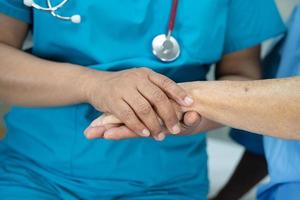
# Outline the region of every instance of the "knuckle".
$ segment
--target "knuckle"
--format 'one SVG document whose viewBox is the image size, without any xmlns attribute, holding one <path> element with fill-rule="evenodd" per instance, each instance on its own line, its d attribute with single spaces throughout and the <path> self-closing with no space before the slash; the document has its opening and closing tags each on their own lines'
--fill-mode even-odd
<svg viewBox="0 0 300 200">
<path fill-rule="evenodd" d="M 138 69 L 132 69 L 134 70 L 127 71 L 127 72 L 122 74 L 123 78 L 127 78 L 127 80 L 134 80 L 140 76 L 140 73 Z"/>
<path fill-rule="evenodd" d="M 173 86 L 173 81 L 170 79 L 164 77 L 164 78 L 161 79 L 161 84 L 163 88 L 169 88 Z"/>
<path fill-rule="evenodd" d="M 164 103 L 162 102 L 166 101 L 166 97 L 164 93 L 163 92 L 159 90 L 155 90 L 153 93 L 153 96 L 152 94 L 155 103 Z"/>
<path fill-rule="evenodd" d="M 130 78 L 127 80 L 134 80 L 138 78 L 139 77 L 139 73 L 136 71 L 134 71 L 125 75 L 127 76 L 125 77 Z"/>
<path fill-rule="evenodd" d="M 133 117 L 133 112 L 129 109 L 125 109 L 121 111 L 119 115 L 122 120 L 122 121 L 126 122 L 131 121 L 131 120 Z"/>
<path fill-rule="evenodd" d="M 138 113 L 142 114 L 143 115 L 147 115 L 151 113 L 152 109 L 152 108 L 149 104 L 143 103 L 144 104 L 140 104 L 138 107 Z"/>
<path fill-rule="evenodd" d="M 140 71 L 146 73 L 150 73 L 152 71 L 150 69 L 145 67 L 143 67 L 139 68 Z"/>
</svg>

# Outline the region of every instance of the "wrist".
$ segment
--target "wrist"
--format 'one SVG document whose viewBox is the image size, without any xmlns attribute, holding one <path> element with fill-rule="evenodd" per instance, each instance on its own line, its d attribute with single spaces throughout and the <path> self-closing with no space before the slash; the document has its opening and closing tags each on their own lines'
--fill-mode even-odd
<svg viewBox="0 0 300 200">
<path fill-rule="evenodd" d="M 194 100 L 194 104 L 189 108 L 184 108 L 189 110 L 186 111 L 190 111 L 194 110 L 197 111 L 203 115 L 209 114 L 210 109 L 214 109 L 216 107 L 220 107 L 224 106 L 224 102 L 228 96 L 229 95 L 227 92 L 228 88 L 230 88 L 231 83 L 228 81 L 196 81 L 198 82 L 194 82 L 184 83 L 182 86 L 192 97 Z"/>
<path fill-rule="evenodd" d="M 188 95 L 192 97 L 194 101 L 193 105 L 190 107 L 185 107 L 184 110 L 185 111 L 199 110 L 199 104 L 201 104 L 201 99 L 203 96 L 204 95 L 202 91 L 205 90 L 205 86 L 203 86 L 207 83 L 203 81 L 195 81 L 197 82 L 193 82 L 181 83 L 180 85 L 188 94 Z"/>
<path fill-rule="evenodd" d="M 95 88 L 97 90 L 97 94 L 101 96 L 102 87 L 101 89 L 100 87 L 104 86 L 105 80 L 104 82 L 106 72 L 103 72 L 87 68 L 84 67 L 81 71 L 81 73 L 77 80 L 77 88 L 79 91 L 80 96 L 82 100 L 82 102 L 89 103 L 91 103 Z"/>
</svg>

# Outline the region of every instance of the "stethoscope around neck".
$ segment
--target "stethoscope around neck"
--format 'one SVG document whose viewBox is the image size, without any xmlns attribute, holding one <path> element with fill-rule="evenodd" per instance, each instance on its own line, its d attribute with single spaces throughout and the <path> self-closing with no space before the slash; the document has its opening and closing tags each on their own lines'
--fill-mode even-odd
<svg viewBox="0 0 300 200">
<path fill-rule="evenodd" d="M 179 0 L 172 0 L 172 4 L 171 9 L 169 23 L 168 27 L 167 32 L 166 34 L 161 34 L 155 37 L 152 42 L 152 52 L 160 61 L 165 62 L 171 62 L 176 60 L 180 55 L 180 46 L 178 42 L 172 35 L 174 29 L 175 21 L 177 13 L 177 9 Z M 32 7 L 39 10 L 47 12 L 50 12 L 52 16 L 61 20 L 65 20 L 77 24 L 81 23 L 81 15 L 77 14 L 75 14 L 71 16 L 63 16 L 56 13 L 59 9 L 63 7 L 69 0 L 62 0 L 62 2 L 56 5 L 52 5 L 51 0 L 47 0 L 47 6 L 49 7 L 43 7 L 39 5 L 33 0 L 23 0 L 24 4 L 29 7 Z"/>
<path fill-rule="evenodd" d="M 56 13 L 56 11 L 63 7 L 68 1 L 69 0 L 64 0 L 60 3 L 54 6 L 52 4 L 50 0 L 47 0 L 47 6 L 49 7 L 43 7 L 37 4 L 36 4 L 34 0 L 23 0 L 24 4 L 29 7 L 32 7 L 39 10 L 49 12 L 53 15 L 52 16 L 62 20 L 70 21 L 77 24 L 81 23 L 81 16 L 77 14 L 73 15 L 68 17 L 69 16 L 62 16 Z"/>
</svg>

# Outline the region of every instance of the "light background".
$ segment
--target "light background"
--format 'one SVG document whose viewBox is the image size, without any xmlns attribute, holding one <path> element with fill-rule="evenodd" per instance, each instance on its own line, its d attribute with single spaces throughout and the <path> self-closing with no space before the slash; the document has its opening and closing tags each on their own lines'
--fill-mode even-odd
<svg viewBox="0 0 300 200">
<path fill-rule="evenodd" d="M 227 134 L 229 128 L 224 128 L 224 129 L 213 131 L 209 134 L 208 141 L 209 166 L 210 190 L 210 195 L 215 194 L 226 182 L 230 176 L 238 162 L 243 152 L 243 148 L 230 140 Z M 286 20 L 295 5 L 300 2 L 299 0 L 276 0 L 277 3 L 283 17 Z M 251 200 L 255 199 L 255 194 L 256 190 L 254 189 L 248 193 L 242 200 Z M 8 109 L 8 107 L 0 104 L 0 114 L 1 120 L 3 115 Z M 267 42 L 264 46 L 264 51 L 267 49 L 270 42 Z M 0 126 L 2 123 L 0 121 Z"/>
</svg>

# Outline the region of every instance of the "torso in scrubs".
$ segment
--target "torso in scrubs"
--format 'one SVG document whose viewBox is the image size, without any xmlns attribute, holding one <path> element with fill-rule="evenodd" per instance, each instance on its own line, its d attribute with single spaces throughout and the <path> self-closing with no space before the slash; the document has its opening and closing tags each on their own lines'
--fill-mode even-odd
<svg viewBox="0 0 300 200">
<path fill-rule="evenodd" d="M 188 137 L 169 137 L 163 143 L 148 139 L 140 139 L 121 141 L 107 141 L 102 139 L 91 141 L 84 138 L 83 131 L 90 122 L 101 114 L 87 104 L 62 107 L 44 108 L 28 108 L 14 107 L 6 116 L 7 136 L 0 144 L 0 197 L 26 197 L 42 199 L 139 199 L 164 200 L 206 199 L 208 190 L 207 161 L 205 135 L 201 134 Z M 210 64 L 215 63 L 225 54 L 254 46 L 269 38 L 278 35 L 284 29 L 274 2 L 269 0 L 181 0 L 179 4 L 174 34 L 181 44 L 182 54 L 176 62 L 162 63 L 152 55 L 151 44 L 153 37 L 166 31 L 172 0 L 111 0 L 107 1 L 91 0 L 69 0 L 65 7 L 59 10 L 60 15 L 82 14 L 82 24 L 75 24 L 59 20 L 44 12 L 33 10 L 22 5 L 23 0 L 0 0 L 0 12 L 32 25 L 33 41 L 32 54 L 45 59 L 78 64 L 98 70 L 117 71 L 134 67 L 146 66 L 171 78 L 178 82 L 197 80 L 205 80 Z M 47 5 L 45 0 L 35 0 L 41 5 Z M 58 0 L 52 1 L 59 4 Z"/>
<path fill-rule="evenodd" d="M 270 182 L 260 188 L 258 195 L 258 200 L 282 200 L 280 199 L 297 200 L 300 198 L 300 141 L 290 141 L 269 137 L 265 137 L 264 140 L 265 152 L 268 163 L 270 179 Z M 284 39 L 284 44 L 280 52 L 281 61 L 279 64 L 278 77 L 280 78 L 300 75 L 300 6 L 298 6 L 291 18 L 288 25 L 289 26 L 287 35 Z"/>
</svg>

